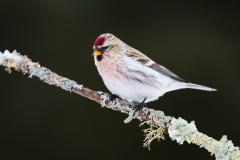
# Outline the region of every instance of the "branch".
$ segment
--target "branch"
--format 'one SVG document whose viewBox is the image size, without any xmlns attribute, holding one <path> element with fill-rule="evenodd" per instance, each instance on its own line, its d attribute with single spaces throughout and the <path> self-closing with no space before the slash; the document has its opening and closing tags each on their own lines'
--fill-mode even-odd
<svg viewBox="0 0 240 160">
<path fill-rule="evenodd" d="M 98 103 L 103 107 L 104 107 L 127 114 L 129 116 L 123 121 L 126 123 L 130 122 L 133 119 L 137 119 L 144 124 L 148 124 L 150 128 L 143 130 L 145 134 L 144 147 L 149 146 L 153 139 L 164 139 L 164 134 L 168 134 L 171 139 L 177 141 L 177 143 L 181 144 L 185 141 L 192 143 L 204 148 L 208 151 L 213 155 L 214 154 L 217 160 L 240 160 L 240 154 L 239 147 L 234 146 L 231 140 L 227 140 L 227 136 L 223 136 L 221 140 L 218 141 L 198 131 L 194 123 L 194 121 L 189 123 L 185 120 L 181 118 L 176 119 L 173 117 L 165 116 L 164 112 L 151 109 L 144 107 L 142 111 L 137 113 L 133 116 L 134 111 L 133 107 L 137 105 L 137 103 L 130 100 L 120 99 L 116 99 L 112 101 L 109 100 L 110 96 L 109 94 L 99 91 L 95 91 L 81 85 L 74 81 L 64 77 L 60 76 L 48 69 L 40 66 L 40 64 L 33 62 L 26 56 L 21 55 L 15 51 L 11 53 L 7 50 L 3 53 L 0 52 L 0 65 L 5 67 L 6 71 L 10 73 L 12 68 L 24 74 L 28 74 L 30 78 L 34 76 L 38 77 L 42 81 L 50 85 L 54 85 L 59 87 L 67 91 L 73 92 L 94 101 Z"/>
</svg>

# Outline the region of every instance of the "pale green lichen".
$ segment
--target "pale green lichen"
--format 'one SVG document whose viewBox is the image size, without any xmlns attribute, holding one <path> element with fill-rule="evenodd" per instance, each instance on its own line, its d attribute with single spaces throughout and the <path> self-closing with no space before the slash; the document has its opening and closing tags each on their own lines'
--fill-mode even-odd
<svg viewBox="0 0 240 160">
<path fill-rule="evenodd" d="M 16 70 L 21 70 L 24 74 L 28 72 L 30 79 L 32 76 L 36 76 L 37 77 L 44 82 L 49 84 L 58 86 L 65 90 L 70 91 L 71 91 L 74 89 L 82 89 L 82 85 L 77 84 L 75 81 L 70 80 L 67 78 L 60 76 L 48 69 L 44 67 L 42 67 L 37 63 L 32 62 L 27 56 L 23 56 L 18 53 L 15 51 L 14 51 L 11 53 L 7 50 L 3 53 L 0 52 L 0 65 L 5 66 L 6 72 L 7 70 L 10 74 L 11 72 L 11 68 L 13 68 Z"/>
<path fill-rule="evenodd" d="M 19 58 L 19 54 L 15 51 L 12 52 L 14 53 L 11 53 L 7 50 L 6 50 L 2 53 L 0 52 L 1 53 L 0 56 L 0 65 L 5 66 L 5 71 L 8 71 L 6 72 L 11 73 L 11 68 L 13 68 L 17 70 L 18 66 L 19 68 L 19 62 L 23 59 Z"/>
<path fill-rule="evenodd" d="M 144 141 L 143 146 L 144 147 L 148 147 L 149 151 L 150 149 L 150 145 L 152 141 L 156 139 L 156 140 L 161 141 L 159 140 L 166 138 L 164 137 L 164 133 L 165 129 L 163 127 L 159 127 L 151 125 L 150 126 L 150 127 L 146 129 L 143 129 L 144 134 L 145 138 L 143 141 Z M 145 122 L 142 123 L 138 126 L 143 126 L 143 124 L 147 123 Z"/>
<path fill-rule="evenodd" d="M 62 88 L 63 89 L 70 92 L 74 89 L 82 89 L 82 85 L 77 84 L 76 82 L 67 78 L 60 76 L 59 75 L 44 67 L 40 67 L 40 65 L 34 64 L 32 65 L 28 65 L 28 69 L 29 77 L 32 78 L 32 76 L 36 76 L 37 77 L 44 82 L 49 84 L 50 85 L 55 85 Z"/>
<path fill-rule="evenodd" d="M 176 140 L 179 144 L 183 144 L 184 141 L 188 141 L 186 142 L 196 144 L 199 146 L 204 148 L 209 151 L 211 155 L 215 155 L 216 160 L 240 160 L 240 154 L 239 147 L 235 147 L 231 140 L 227 140 L 227 136 L 223 136 L 221 140 L 219 141 L 216 140 L 198 131 L 193 120 L 190 124 L 185 120 L 181 118 L 177 119 L 173 118 L 170 124 L 170 126 L 168 130 L 169 135 L 172 140 Z"/>
<path fill-rule="evenodd" d="M 169 135 L 172 140 L 176 140 L 179 144 L 183 144 L 183 143 L 186 139 L 186 135 L 188 135 L 194 132 L 195 131 L 197 131 L 197 129 L 193 120 L 190 124 L 185 120 L 181 118 L 176 119 L 174 118 L 173 118 L 170 124 L 168 131 Z"/>
<path fill-rule="evenodd" d="M 11 53 L 7 50 L 6 50 L 2 53 L 1 51 L 0 54 L 1 52 L 0 57 L 0 65 L 6 60 L 12 60 L 16 62 L 20 62 L 23 61 L 23 60 L 20 55 L 19 52 L 18 54 L 16 50 L 15 50 Z"/>
<path fill-rule="evenodd" d="M 227 136 L 223 136 L 220 141 L 221 145 L 220 146 L 216 151 L 215 154 L 216 160 L 240 160 L 240 156 L 239 147 L 235 147 L 231 140 L 229 140 L 228 141 Z"/>
</svg>

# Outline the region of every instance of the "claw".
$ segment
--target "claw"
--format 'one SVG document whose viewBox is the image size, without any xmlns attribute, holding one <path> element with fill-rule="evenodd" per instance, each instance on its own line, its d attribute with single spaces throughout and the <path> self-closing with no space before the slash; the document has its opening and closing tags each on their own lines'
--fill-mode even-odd
<svg viewBox="0 0 240 160">
<path fill-rule="evenodd" d="M 148 106 L 147 105 L 145 102 L 146 98 L 144 98 L 144 100 L 142 102 L 132 108 L 134 109 L 133 116 L 135 116 L 136 112 L 140 112 L 143 108 L 144 107 Z"/>
</svg>

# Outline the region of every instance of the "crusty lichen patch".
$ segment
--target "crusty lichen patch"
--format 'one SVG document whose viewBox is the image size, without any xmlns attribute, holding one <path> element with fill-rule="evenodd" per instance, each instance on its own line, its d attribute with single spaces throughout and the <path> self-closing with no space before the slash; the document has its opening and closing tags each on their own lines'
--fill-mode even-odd
<svg viewBox="0 0 240 160">
<path fill-rule="evenodd" d="M 215 155 L 216 160 L 240 160 L 240 154 L 239 147 L 235 147 L 231 140 L 228 140 L 226 136 L 223 136 L 221 140 L 219 141 L 216 140 L 198 131 L 193 120 L 190 124 L 185 120 L 181 118 L 177 119 L 173 118 L 170 124 L 170 126 L 168 130 L 169 135 L 172 140 L 176 140 L 179 144 L 183 144 L 184 141 L 195 144 L 202 148 L 203 147 L 204 148 L 212 154 L 210 155 Z"/>
</svg>

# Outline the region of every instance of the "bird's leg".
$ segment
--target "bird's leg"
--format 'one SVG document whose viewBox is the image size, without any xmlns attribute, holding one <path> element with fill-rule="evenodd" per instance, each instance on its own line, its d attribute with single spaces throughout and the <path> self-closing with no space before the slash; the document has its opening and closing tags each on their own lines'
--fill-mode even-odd
<svg viewBox="0 0 240 160">
<path fill-rule="evenodd" d="M 110 94 L 109 101 L 112 101 L 116 99 L 117 98 L 121 99 L 118 95 L 112 94 L 111 96 Z"/>
<path fill-rule="evenodd" d="M 133 107 L 134 111 L 133 116 L 137 113 L 136 112 L 140 111 L 144 108 L 142 107 L 146 107 L 147 105 L 145 102 L 145 100 L 148 98 L 144 98 L 144 100 L 142 102 L 137 105 Z"/>
</svg>

